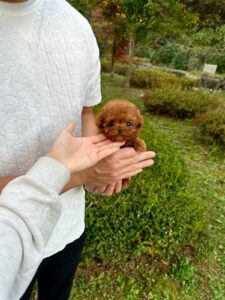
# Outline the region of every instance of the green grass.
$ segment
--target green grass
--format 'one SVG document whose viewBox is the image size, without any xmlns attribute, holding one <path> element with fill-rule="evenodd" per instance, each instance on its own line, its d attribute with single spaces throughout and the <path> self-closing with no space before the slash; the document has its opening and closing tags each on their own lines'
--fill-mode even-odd
<svg viewBox="0 0 225 300">
<path fill-rule="evenodd" d="M 199 187 L 197 193 L 201 201 L 205 202 L 211 212 L 208 229 L 209 236 L 206 236 L 204 242 L 196 240 L 195 251 L 191 245 L 184 249 L 184 258 L 170 267 L 166 261 L 154 259 L 147 255 L 139 256 L 125 262 L 103 264 L 101 261 L 88 265 L 84 263 L 80 265 L 71 295 L 71 299 L 90 300 L 101 299 L 136 300 L 142 299 L 163 300 L 225 300 L 225 225 L 224 219 L 225 215 L 225 198 L 224 194 L 225 182 L 225 164 L 224 155 L 220 149 L 211 146 L 205 147 L 198 137 L 198 128 L 194 126 L 191 120 L 178 121 L 168 118 L 145 114 L 146 126 L 150 125 L 157 131 L 166 135 L 170 143 L 179 153 L 188 166 L 191 173 L 196 179 Z M 102 79 L 104 100 L 115 98 L 127 98 L 143 109 L 143 104 L 140 98 L 143 91 L 139 89 L 130 89 L 124 88 L 124 78 L 117 76 L 113 78 L 108 75 L 103 74 Z"/>
</svg>

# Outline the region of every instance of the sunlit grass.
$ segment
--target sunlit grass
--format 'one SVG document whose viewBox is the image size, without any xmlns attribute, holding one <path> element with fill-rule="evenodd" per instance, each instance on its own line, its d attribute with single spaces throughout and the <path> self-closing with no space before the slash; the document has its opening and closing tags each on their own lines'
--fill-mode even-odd
<svg viewBox="0 0 225 300">
<path fill-rule="evenodd" d="M 203 243 L 196 241 L 196 245 L 197 252 L 193 256 L 191 248 L 186 250 L 186 259 L 181 260 L 179 263 L 169 267 L 161 261 L 152 261 L 147 257 L 140 257 L 128 262 L 103 266 L 100 262 L 93 265 L 80 267 L 71 295 L 71 299 L 91 300 L 100 299 L 137 300 L 141 299 L 164 300 L 170 299 L 175 300 L 225 300 L 225 294 L 225 224 L 224 220 L 225 212 L 225 198 L 224 194 L 225 182 L 225 164 L 224 155 L 221 150 L 211 146 L 206 146 L 202 144 L 198 136 L 199 134 L 198 129 L 191 120 L 179 121 L 168 118 L 144 114 L 147 121 L 146 127 L 149 121 L 160 132 L 165 133 L 170 142 L 180 154 L 184 160 L 188 165 L 191 172 L 197 178 L 199 187 L 198 192 L 198 196 L 202 201 L 206 201 L 211 211 L 209 226 L 209 238 Z M 117 76 L 113 78 L 109 75 L 103 74 L 102 79 L 104 100 L 108 100 L 114 98 L 126 98 L 134 102 L 143 110 L 143 104 L 140 99 L 143 91 L 138 89 L 130 89 L 124 88 L 124 78 Z"/>
</svg>

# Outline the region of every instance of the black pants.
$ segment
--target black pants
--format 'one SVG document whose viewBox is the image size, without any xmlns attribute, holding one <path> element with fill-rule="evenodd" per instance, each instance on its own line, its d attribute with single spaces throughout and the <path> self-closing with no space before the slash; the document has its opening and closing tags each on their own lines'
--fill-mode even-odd
<svg viewBox="0 0 225 300">
<path fill-rule="evenodd" d="M 36 280 L 38 281 L 38 300 L 68 300 L 69 296 L 71 290 L 74 277 L 80 258 L 81 254 L 84 245 L 85 233 L 79 239 L 69 244 L 61 251 L 50 257 L 43 260 L 29 286 L 24 294 L 20 300 L 29 300 Z"/>
</svg>

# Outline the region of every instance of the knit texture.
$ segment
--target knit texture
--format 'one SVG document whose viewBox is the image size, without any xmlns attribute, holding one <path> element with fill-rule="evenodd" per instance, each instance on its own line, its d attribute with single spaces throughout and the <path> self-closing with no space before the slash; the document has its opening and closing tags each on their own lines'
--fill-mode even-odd
<svg viewBox="0 0 225 300">
<path fill-rule="evenodd" d="M 58 193 L 68 181 L 70 177 L 70 173 L 65 167 L 55 160 L 50 158 L 45 157 L 40 159 L 25 176 L 21 176 L 10 183 L 3 191 L 0 197 L 0 234 L 1 238 L 0 257 L 0 300 L 18 300 L 23 294 L 30 282 L 43 258 L 43 251 L 56 224 L 61 212 L 61 202 Z M 56 180 L 52 181 L 53 175 Z"/>
<path fill-rule="evenodd" d="M 58 133 L 72 121 L 76 123 L 77 136 L 81 134 L 81 114 L 84 106 L 93 106 L 99 103 L 101 99 L 100 86 L 100 73 L 99 52 L 95 37 L 88 22 L 73 8 L 65 0 L 44 0 L 36 14 L 29 40 L 25 39 L 21 33 L 10 23 L 10 17 L 0 16 L 0 104 L 0 176 L 15 176 L 22 175 L 36 162 L 38 158 L 46 154 L 50 149 L 51 145 Z M 46 249 L 45 258 L 61 250 L 69 243 L 80 237 L 84 230 L 84 216 L 85 208 L 84 191 L 82 187 L 69 191 L 61 196 L 63 208 L 61 216 Z"/>
</svg>

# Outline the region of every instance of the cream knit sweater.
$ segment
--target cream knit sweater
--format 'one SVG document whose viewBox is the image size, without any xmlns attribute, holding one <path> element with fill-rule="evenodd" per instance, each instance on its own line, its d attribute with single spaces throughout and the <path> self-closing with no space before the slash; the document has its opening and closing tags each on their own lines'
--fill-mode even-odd
<svg viewBox="0 0 225 300">
<path fill-rule="evenodd" d="M 32 13 L 33 17 L 29 34 L 24 34 L 20 27 L 15 26 L 16 8 L 13 13 L 0 8 L 0 159 L 0 177 L 9 175 L 14 176 L 23 175 L 39 158 L 48 152 L 53 141 L 60 131 L 71 121 L 75 122 L 77 126 L 77 135 L 81 135 L 81 116 L 83 107 L 93 106 L 99 103 L 101 99 L 100 86 L 100 73 L 99 52 L 95 37 L 87 20 L 64 0 L 41 0 L 38 6 L 32 1 L 26 5 L 20 7 L 18 15 L 22 18 Z M 84 188 L 80 187 L 71 190 L 61 196 L 62 200 L 62 213 L 51 238 L 46 248 L 45 257 L 52 255 L 63 249 L 68 244 L 80 237 L 84 230 L 85 204 Z"/>
<path fill-rule="evenodd" d="M 18 178 L 10 183 L 3 191 L 0 197 L 0 292 L 0 300 L 18 300 L 22 296 L 35 273 L 44 255 L 44 249 L 60 215 L 62 206 L 62 201 L 58 195 L 70 177 L 69 171 L 62 165 L 51 158 L 43 157 L 31 168 L 26 175 Z"/>
</svg>

